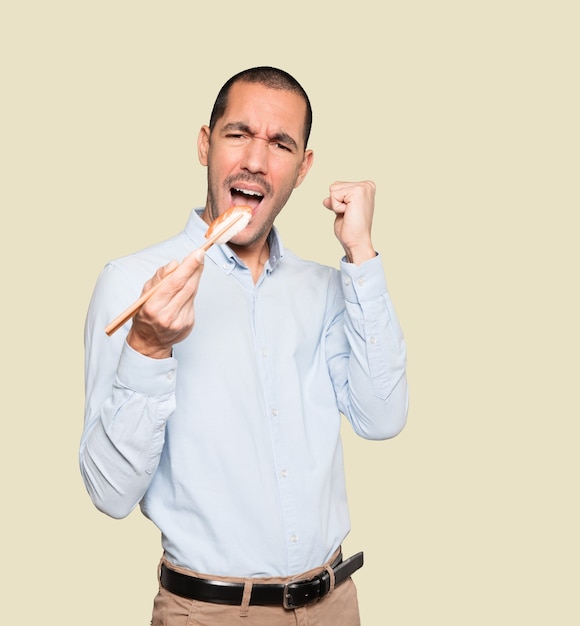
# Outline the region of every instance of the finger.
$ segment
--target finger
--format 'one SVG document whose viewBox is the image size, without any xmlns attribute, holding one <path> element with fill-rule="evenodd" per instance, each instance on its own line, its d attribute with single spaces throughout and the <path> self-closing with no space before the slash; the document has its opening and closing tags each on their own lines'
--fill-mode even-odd
<svg viewBox="0 0 580 626">
<path fill-rule="evenodd" d="M 142 291 L 142 295 L 148 291 L 157 284 L 163 280 L 176 269 L 179 265 L 178 261 L 173 260 L 168 263 L 164 266 L 157 269 L 155 273 L 144 285 Z"/>
<path fill-rule="evenodd" d="M 339 196 L 348 197 L 359 194 L 368 195 L 374 195 L 376 188 L 376 184 L 370 180 L 363 180 L 365 181 L 355 182 L 337 181 L 331 185 L 330 189 L 331 191 L 331 196 L 333 193 Z"/>
<path fill-rule="evenodd" d="M 203 259 L 203 255 L 200 256 L 197 252 L 188 256 L 167 279 L 166 282 L 158 291 L 159 295 L 164 295 L 170 300 L 175 300 L 175 305 L 180 306 L 180 302 L 186 302 L 194 296 L 198 286 L 204 266 Z"/>
<path fill-rule="evenodd" d="M 153 316 L 157 312 L 171 308 L 178 310 L 186 302 L 195 295 L 203 266 L 204 255 L 203 251 L 196 250 L 185 258 L 181 264 L 173 261 L 158 269 L 155 275 L 145 285 L 144 292 L 158 285 L 154 294 L 149 298 L 144 307 L 149 314 Z"/>
<path fill-rule="evenodd" d="M 331 192 L 330 196 L 323 201 L 323 205 L 328 209 L 336 213 L 343 213 L 346 207 L 343 196 L 335 193 Z"/>
<path fill-rule="evenodd" d="M 355 199 L 360 190 L 359 183 L 354 183 L 342 181 L 337 181 L 330 186 L 330 196 L 331 201 L 335 207 L 343 208 Z"/>
<path fill-rule="evenodd" d="M 202 248 L 198 248 L 193 251 L 188 255 L 184 259 L 183 263 L 191 262 L 194 268 L 196 264 L 203 264 L 205 260 L 205 250 Z"/>
<path fill-rule="evenodd" d="M 328 198 L 323 201 L 323 205 L 329 210 L 337 214 L 343 213 L 346 208 L 344 204 L 335 200 L 336 199 Z"/>
<path fill-rule="evenodd" d="M 196 249 L 185 257 L 181 263 L 176 265 L 173 272 L 173 277 L 175 281 L 186 280 L 196 272 L 200 271 L 203 267 L 205 256 L 205 252 L 201 249 Z M 167 272 L 168 275 L 171 272 Z"/>
</svg>

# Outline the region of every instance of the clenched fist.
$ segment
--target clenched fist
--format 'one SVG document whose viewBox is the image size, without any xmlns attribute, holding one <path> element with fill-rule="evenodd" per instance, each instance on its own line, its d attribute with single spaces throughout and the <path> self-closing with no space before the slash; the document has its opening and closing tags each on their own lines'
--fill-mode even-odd
<svg viewBox="0 0 580 626">
<path fill-rule="evenodd" d="M 335 213 L 334 232 L 344 249 L 348 261 L 359 265 L 372 258 L 376 255 L 371 238 L 372 221 L 374 210 L 375 191 L 376 187 L 374 182 L 368 181 L 352 182 L 336 181 L 330 187 L 329 196 L 322 201 L 324 206 Z"/>
</svg>

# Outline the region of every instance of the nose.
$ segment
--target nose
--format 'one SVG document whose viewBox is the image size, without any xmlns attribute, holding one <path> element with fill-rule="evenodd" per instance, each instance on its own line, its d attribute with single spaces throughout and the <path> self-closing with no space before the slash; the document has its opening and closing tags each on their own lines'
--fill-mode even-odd
<svg viewBox="0 0 580 626">
<path fill-rule="evenodd" d="M 268 159 L 269 151 L 268 142 L 257 137 L 253 137 L 247 144 L 245 147 L 242 159 L 241 167 L 253 173 L 257 173 L 266 174 L 268 167 Z"/>
</svg>

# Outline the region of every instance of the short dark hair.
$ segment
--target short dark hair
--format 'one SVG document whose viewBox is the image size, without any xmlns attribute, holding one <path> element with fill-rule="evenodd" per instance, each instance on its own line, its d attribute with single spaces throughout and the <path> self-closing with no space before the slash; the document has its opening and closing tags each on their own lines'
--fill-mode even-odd
<svg viewBox="0 0 580 626">
<path fill-rule="evenodd" d="M 209 127 L 211 132 L 217 122 L 224 114 L 227 107 L 230 89 L 235 83 L 243 82 L 260 84 L 268 88 L 289 91 L 298 94 L 304 101 L 306 105 L 306 112 L 303 137 L 305 149 L 309 139 L 312 123 L 312 110 L 309 98 L 305 91 L 298 81 L 288 73 L 280 69 L 267 66 L 261 66 L 244 70 L 231 77 L 221 88 L 216 99 L 211 113 Z"/>
</svg>

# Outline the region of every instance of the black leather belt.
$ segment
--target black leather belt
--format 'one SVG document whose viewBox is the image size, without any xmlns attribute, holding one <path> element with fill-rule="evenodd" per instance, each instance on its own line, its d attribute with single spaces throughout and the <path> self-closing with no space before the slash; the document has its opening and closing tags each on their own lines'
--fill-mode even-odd
<svg viewBox="0 0 580 626">
<path fill-rule="evenodd" d="M 269 584 L 257 583 L 253 584 L 251 593 L 250 604 L 257 605 L 281 605 L 288 609 L 297 608 L 324 597 L 330 590 L 330 574 L 326 570 L 313 578 L 292 580 L 286 584 Z M 222 604 L 235 605 L 241 605 L 244 589 L 244 584 L 203 579 L 183 574 L 172 569 L 163 564 L 160 578 L 162 586 L 171 593 L 190 599 Z M 363 553 L 361 552 L 344 561 L 339 557 L 331 566 L 334 573 L 336 587 L 348 578 L 363 565 Z"/>
</svg>

